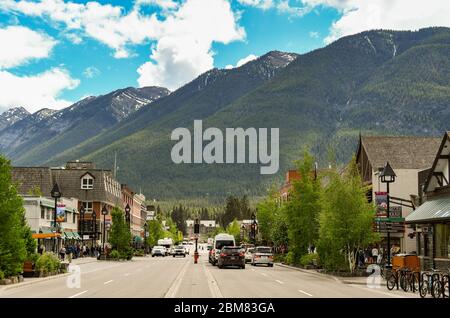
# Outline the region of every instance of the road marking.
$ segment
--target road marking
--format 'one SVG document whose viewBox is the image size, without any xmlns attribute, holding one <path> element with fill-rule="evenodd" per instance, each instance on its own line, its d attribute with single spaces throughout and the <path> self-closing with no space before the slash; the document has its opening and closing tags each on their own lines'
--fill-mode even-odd
<svg viewBox="0 0 450 318">
<path fill-rule="evenodd" d="M 175 298 L 176 295 L 180 287 L 183 277 L 185 274 L 187 270 L 189 263 L 189 261 L 186 261 L 186 262 L 182 269 L 178 274 L 176 278 L 165 295 L 164 298 Z"/>
<path fill-rule="evenodd" d="M 279 280 L 275 280 L 276 282 L 280 284 L 284 284 L 285 283 Z"/>
<path fill-rule="evenodd" d="M 306 292 L 302 290 L 298 290 L 299 292 L 311 297 L 313 297 L 313 295 Z"/>
<path fill-rule="evenodd" d="M 84 290 L 86 291 L 81 292 L 67 298 L 74 298 L 83 294 L 87 292 L 89 290 Z"/>
<path fill-rule="evenodd" d="M 265 273 L 261 272 L 260 274 L 266 277 L 269 276 Z"/>
<path fill-rule="evenodd" d="M 223 298 L 223 296 L 218 286 L 218 284 L 209 270 L 205 265 L 205 262 L 202 262 L 202 267 L 206 276 L 209 289 L 212 296 L 212 298 Z"/>
<path fill-rule="evenodd" d="M 114 281 L 115 280 L 108 280 L 110 281 L 104 282 L 104 285 L 106 285 Z"/>
</svg>

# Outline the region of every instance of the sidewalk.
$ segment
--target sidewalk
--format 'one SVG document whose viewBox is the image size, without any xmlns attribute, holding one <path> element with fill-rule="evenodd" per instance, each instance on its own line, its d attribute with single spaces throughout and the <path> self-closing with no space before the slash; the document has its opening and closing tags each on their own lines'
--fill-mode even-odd
<svg viewBox="0 0 450 318">
<path fill-rule="evenodd" d="M 69 273 L 63 273 L 65 274 L 61 274 L 45 277 L 24 277 L 24 281 L 21 283 L 14 284 L 2 286 L 0 288 L 0 292 L 15 288 L 18 288 L 50 280 L 69 276 L 71 274 Z M 90 263 L 97 262 L 97 259 L 93 257 L 87 257 L 83 258 L 79 258 L 72 260 L 71 264 L 76 265 L 81 265 Z"/>
<path fill-rule="evenodd" d="M 367 277 L 345 277 L 322 273 L 318 272 L 314 269 L 305 269 L 293 266 L 283 264 L 279 263 L 276 263 L 277 266 L 283 267 L 291 269 L 318 276 L 322 278 L 331 279 L 338 282 L 345 284 L 349 284 L 366 285 L 367 283 Z"/>
</svg>

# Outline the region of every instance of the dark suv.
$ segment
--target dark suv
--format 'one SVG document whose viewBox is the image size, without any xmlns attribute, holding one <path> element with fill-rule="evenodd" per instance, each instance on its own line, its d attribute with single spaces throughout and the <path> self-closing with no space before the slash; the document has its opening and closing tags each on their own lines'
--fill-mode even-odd
<svg viewBox="0 0 450 318">
<path fill-rule="evenodd" d="M 227 266 L 236 266 L 245 269 L 245 256 L 243 251 L 241 247 L 231 246 L 225 246 L 227 247 L 223 247 L 218 258 L 218 260 L 217 264 L 219 268 L 223 268 Z"/>
</svg>

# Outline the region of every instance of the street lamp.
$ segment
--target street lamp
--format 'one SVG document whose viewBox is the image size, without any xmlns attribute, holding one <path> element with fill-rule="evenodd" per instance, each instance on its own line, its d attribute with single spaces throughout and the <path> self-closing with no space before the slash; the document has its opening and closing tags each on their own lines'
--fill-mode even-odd
<svg viewBox="0 0 450 318">
<path fill-rule="evenodd" d="M 241 228 L 241 244 L 244 243 L 245 235 L 245 225 L 246 224 L 242 223 Z"/>
<path fill-rule="evenodd" d="M 148 254 L 147 253 L 147 238 L 148 232 L 147 227 L 148 225 L 146 221 L 144 224 L 144 255 Z"/>
<path fill-rule="evenodd" d="M 101 212 L 103 216 L 103 233 L 102 237 L 103 245 L 103 252 L 105 255 L 105 236 L 106 230 L 105 232 L 106 226 L 106 216 L 108 213 L 108 211 L 105 204 L 102 209 Z"/>
<path fill-rule="evenodd" d="M 390 165 L 388 161 L 379 176 L 381 180 L 382 183 L 386 183 L 387 191 L 386 189 L 387 197 L 387 220 L 389 223 L 390 211 L 390 203 L 389 188 L 389 184 L 395 182 L 396 175 L 394 171 Z M 391 256 L 390 235 L 390 231 L 388 227 L 387 232 L 387 263 L 386 267 L 391 267 Z"/>
<path fill-rule="evenodd" d="M 200 232 L 200 221 L 197 217 L 195 220 L 194 226 L 195 242 L 194 263 L 197 264 L 199 255 L 198 252 L 198 236 Z"/>
<path fill-rule="evenodd" d="M 92 247 L 94 247 L 94 243 L 96 239 L 96 230 L 97 232 L 96 225 L 96 214 L 94 210 L 92 213 L 93 230 L 94 231 L 93 236 Z"/>
<path fill-rule="evenodd" d="M 57 231 L 57 201 L 62 195 L 59 188 L 58 184 L 55 181 L 55 183 L 52 190 L 51 191 L 51 197 L 55 199 L 54 212 L 54 227 L 55 231 L 54 242 L 54 251 L 56 255 L 57 253 L 57 239 L 56 235 Z"/>
<path fill-rule="evenodd" d="M 251 228 L 251 232 L 253 240 L 254 245 L 256 248 L 256 224 L 257 224 L 256 220 L 256 216 L 254 212 L 252 212 L 251 219 L 252 219 Z"/>
<path fill-rule="evenodd" d="M 130 227 L 130 213 L 131 209 L 128 203 L 125 208 L 125 213 L 126 221 L 128 224 L 129 229 Z"/>
<path fill-rule="evenodd" d="M 82 246 L 84 246 L 84 237 L 83 239 L 84 233 L 84 224 L 85 208 L 83 202 L 80 209 L 80 228 L 81 232 Z"/>
</svg>

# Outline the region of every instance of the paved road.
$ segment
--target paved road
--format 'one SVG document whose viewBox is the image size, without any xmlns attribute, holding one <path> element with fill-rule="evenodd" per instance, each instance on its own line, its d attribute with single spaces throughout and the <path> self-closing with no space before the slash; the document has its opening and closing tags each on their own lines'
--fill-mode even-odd
<svg viewBox="0 0 450 318">
<path fill-rule="evenodd" d="M 62 277 L 25 286 L 6 290 L 0 290 L 0 297 L 61 297 L 65 298 L 100 297 L 177 297 L 205 298 L 236 297 L 248 298 L 259 297 L 265 298 L 282 297 L 308 298 L 315 297 L 349 297 L 353 298 L 368 297 L 374 298 L 393 297 L 419 297 L 416 295 L 399 291 L 388 291 L 383 284 L 380 289 L 372 289 L 362 284 L 345 284 L 335 278 L 331 277 L 303 272 L 275 265 L 273 268 L 263 267 L 255 267 L 247 265 L 245 269 L 218 269 L 207 262 L 206 251 L 202 253 L 198 264 L 194 264 L 192 254 L 185 258 L 175 258 L 171 257 L 159 258 L 136 258 L 129 262 L 112 262 L 98 261 L 80 265 L 81 273 L 80 288 L 69 288 L 67 284 L 68 277 Z"/>
</svg>

